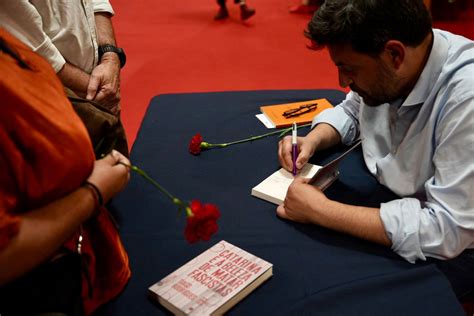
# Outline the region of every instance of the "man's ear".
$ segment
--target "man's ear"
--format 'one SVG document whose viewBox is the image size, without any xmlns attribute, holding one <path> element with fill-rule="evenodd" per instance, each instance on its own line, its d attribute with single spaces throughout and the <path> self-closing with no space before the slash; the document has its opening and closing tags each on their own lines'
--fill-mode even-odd
<svg viewBox="0 0 474 316">
<path fill-rule="evenodd" d="M 406 48 L 404 44 L 399 41 L 395 40 L 390 40 L 385 44 L 384 48 L 387 58 L 394 68 L 399 69 L 401 65 L 404 61 L 405 60 Z"/>
</svg>

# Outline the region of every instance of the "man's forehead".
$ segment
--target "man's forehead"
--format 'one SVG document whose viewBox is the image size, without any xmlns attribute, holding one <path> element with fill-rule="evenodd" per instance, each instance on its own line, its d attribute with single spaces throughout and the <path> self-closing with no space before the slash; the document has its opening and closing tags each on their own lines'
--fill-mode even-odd
<svg viewBox="0 0 474 316">
<path fill-rule="evenodd" d="M 356 64 L 372 58 L 367 54 L 359 53 L 354 50 L 350 44 L 341 43 L 339 44 L 332 44 L 327 46 L 330 56 L 336 66 L 340 66 Z"/>
</svg>

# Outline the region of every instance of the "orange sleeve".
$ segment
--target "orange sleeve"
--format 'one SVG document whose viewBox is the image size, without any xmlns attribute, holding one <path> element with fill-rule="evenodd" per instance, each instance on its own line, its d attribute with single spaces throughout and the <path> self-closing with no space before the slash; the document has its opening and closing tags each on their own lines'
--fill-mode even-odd
<svg viewBox="0 0 474 316">
<path fill-rule="evenodd" d="M 1 104 L 0 127 L 0 251 L 4 249 L 12 238 L 18 233 L 21 215 L 30 210 L 38 208 L 66 195 L 79 187 L 92 171 L 94 160 L 94 153 L 86 129 L 73 109 L 65 94 L 63 86 L 48 62 L 0 28 L 0 39 L 29 66 L 24 68 L 10 53 L 4 52 L 0 53 L 0 88 Z"/>
<path fill-rule="evenodd" d="M 15 186 L 12 180 L 12 175 L 10 167 L 5 158 L 4 148 L 10 145 L 10 142 L 6 139 L 5 131 L 0 128 L 0 142 L 2 146 L 0 150 L 0 164 L 1 168 L 0 175 L 0 251 L 2 251 L 14 236 L 18 233 L 20 221 L 20 218 L 11 212 L 16 208 L 18 198 L 13 191 Z"/>
</svg>

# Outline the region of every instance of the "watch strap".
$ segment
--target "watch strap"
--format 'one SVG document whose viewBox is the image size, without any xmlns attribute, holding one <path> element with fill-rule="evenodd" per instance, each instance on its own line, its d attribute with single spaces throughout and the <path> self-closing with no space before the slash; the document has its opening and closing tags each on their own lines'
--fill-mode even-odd
<svg viewBox="0 0 474 316">
<path fill-rule="evenodd" d="M 120 64 L 120 66 L 122 69 L 126 62 L 126 56 L 122 48 L 119 48 L 111 44 L 105 44 L 100 46 L 99 47 L 98 51 L 99 55 L 99 59 L 101 59 L 104 54 L 108 52 L 112 52 L 117 54 L 119 58 Z"/>
</svg>

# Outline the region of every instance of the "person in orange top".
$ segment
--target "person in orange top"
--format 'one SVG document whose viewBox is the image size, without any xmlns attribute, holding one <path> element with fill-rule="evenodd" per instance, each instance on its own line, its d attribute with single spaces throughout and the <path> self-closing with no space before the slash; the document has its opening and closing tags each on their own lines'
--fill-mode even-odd
<svg viewBox="0 0 474 316">
<path fill-rule="evenodd" d="M 103 205 L 126 186 L 129 178 L 128 160 L 116 151 L 97 161 L 86 130 L 67 98 L 62 85 L 50 64 L 0 27 L 0 92 L 1 100 L 0 135 L 0 314 L 64 313 L 68 315 L 89 315 L 101 305 L 120 293 L 130 278 L 128 259 L 110 215 Z"/>
</svg>

